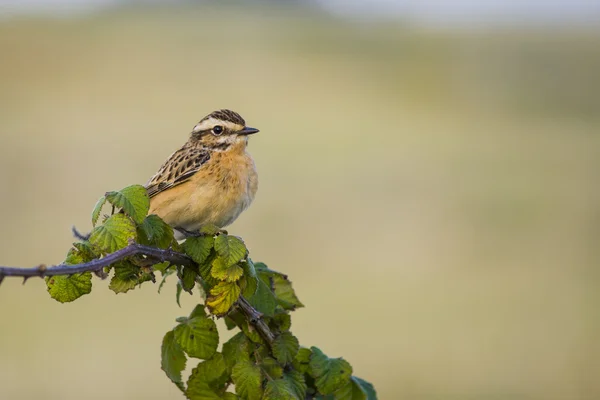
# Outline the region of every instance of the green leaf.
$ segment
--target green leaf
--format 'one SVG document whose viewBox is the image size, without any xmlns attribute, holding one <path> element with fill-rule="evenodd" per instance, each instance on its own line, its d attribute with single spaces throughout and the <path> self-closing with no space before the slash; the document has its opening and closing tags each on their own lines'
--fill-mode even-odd
<svg viewBox="0 0 600 400">
<path fill-rule="evenodd" d="M 201 227 L 199 231 L 203 234 L 206 235 L 213 237 L 214 236 L 222 230 L 217 226 L 213 224 L 206 224 Z"/>
<path fill-rule="evenodd" d="M 247 250 L 242 240 L 234 236 L 226 235 L 220 235 L 215 238 L 214 247 L 220 257 L 227 268 L 228 267 L 237 263 L 246 257 L 247 253 Z"/>
<path fill-rule="evenodd" d="M 183 289 L 181 283 L 181 281 L 178 281 L 176 285 L 176 301 L 177 305 L 181 308 L 180 299 L 181 294 Z"/>
<path fill-rule="evenodd" d="M 205 263 L 208 259 L 214 244 L 214 238 L 211 236 L 201 236 L 199 237 L 191 237 L 186 240 L 183 244 L 184 251 L 188 255 L 197 263 L 201 265 Z"/>
<path fill-rule="evenodd" d="M 267 383 L 264 394 L 263 400 L 303 400 L 298 397 L 285 379 L 278 379 L 276 380 L 271 380 Z"/>
<path fill-rule="evenodd" d="M 173 229 L 160 218 L 156 215 L 153 214 L 146 217 L 142 223 L 137 228 L 138 242 L 145 245 L 166 249 L 173 243 L 174 239 Z"/>
<path fill-rule="evenodd" d="M 210 308 L 212 313 L 218 316 L 226 314 L 239 297 L 241 291 L 239 286 L 234 282 L 221 282 L 210 290 L 210 294 L 207 299 L 206 304 Z"/>
<path fill-rule="evenodd" d="M 225 260 L 219 256 L 214 259 L 212 263 L 211 275 L 215 278 L 222 281 L 235 282 L 240 279 L 243 274 L 243 269 L 239 265 L 235 264 L 228 266 Z"/>
<path fill-rule="evenodd" d="M 153 274 L 145 272 L 139 267 L 126 260 L 122 260 L 114 265 L 114 275 L 110 282 L 109 289 L 113 290 L 116 293 L 125 293 L 130 290 L 135 288 L 135 286 L 142 283 L 153 279 Z"/>
<path fill-rule="evenodd" d="M 104 205 L 106 201 L 106 197 L 102 196 L 97 202 L 94 208 L 92 215 L 92 222 L 93 226 L 95 226 L 99 218 L 102 208 Z"/>
<path fill-rule="evenodd" d="M 174 331 L 170 331 L 164 336 L 161 349 L 161 368 L 171 380 L 174 383 L 183 391 L 185 390 L 181 376 L 181 372 L 185 369 L 186 361 L 186 357 L 183 351 L 175 339 L 175 335 Z"/>
<path fill-rule="evenodd" d="M 272 379 L 280 379 L 283 375 L 283 368 L 274 358 L 270 357 L 266 357 L 261 360 L 260 366 L 263 370 L 266 374 L 266 375 Z"/>
<path fill-rule="evenodd" d="M 189 318 L 190 319 L 198 317 L 207 317 L 207 314 L 205 310 L 205 306 L 202 304 L 198 304 L 193 310 L 190 315 Z"/>
<path fill-rule="evenodd" d="M 232 368 L 232 378 L 235 385 L 236 393 L 244 399 L 253 400 L 260 400 L 262 396 L 262 382 L 263 378 L 259 367 L 248 361 L 240 361 Z"/>
<path fill-rule="evenodd" d="M 345 385 L 349 382 L 352 371 L 351 365 L 346 361 L 341 358 L 332 359 L 327 357 L 321 350 L 316 347 L 311 347 L 312 354 L 310 360 L 308 373 L 315 379 L 315 383 L 317 388 L 321 394 L 326 395 L 331 394 Z"/>
<path fill-rule="evenodd" d="M 351 379 L 353 386 L 353 395 L 352 400 L 360 400 L 364 399 L 369 400 L 377 400 L 377 395 L 375 390 L 372 384 L 358 377 L 352 376 Z M 364 397 L 361 397 L 361 394 L 364 394 Z"/>
<path fill-rule="evenodd" d="M 231 370 L 235 364 L 239 361 L 250 361 L 250 354 L 252 346 L 251 344 L 242 332 L 239 332 L 223 344 L 223 353 L 224 359 L 229 370 Z"/>
<path fill-rule="evenodd" d="M 310 349 L 303 347 L 301 347 L 298 352 L 293 362 L 294 369 L 295 369 L 302 373 L 306 373 L 308 371 L 310 360 L 312 353 Z"/>
<path fill-rule="evenodd" d="M 192 400 L 222 400 L 222 397 L 217 394 L 210 386 L 207 382 L 200 380 L 194 380 L 192 381 L 188 380 L 188 388 L 185 393 L 187 399 Z"/>
<path fill-rule="evenodd" d="M 211 319 L 205 316 L 199 315 L 189 319 L 185 322 L 178 325 L 174 330 L 176 339 L 182 350 L 190 357 L 205 359 L 211 358 L 216 351 L 218 345 L 219 339 L 217 328 L 215 322 Z"/>
<path fill-rule="evenodd" d="M 228 392 L 225 392 L 223 396 L 223 400 L 238 400 L 241 398 L 236 395 L 236 394 Z"/>
<path fill-rule="evenodd" d="M 196 282 L 196 278 L 198 274 L 194 267 L 190 266 L 184 266 L 178 268 L 178 275 L 182 289 L 191 294 Z"/>
<path fill-rule="evenodd" d="M 283 379 L 287 382 L 288 386 L 292 389 L 292 391 L 297 397 L 297 398 L 302 400 L 306 398 L 307 385 L 305 381 L 303 373 L 296 371 L 292 370 L 285 373 Z"/>
<path fill-rule="evenodd" d="M 282 364 L 286 364 L 292 362 L 296 356 L 299 350 L 299 343 L 298 339 L 289 332 L 284 332 L 277 337 L 273 343 L 272 350 L 274 355 L 278 361 Z"/>
<path fill-rule="evenodd" d="M 304 306 L 297 297 L 290 281 L 284 276 L 280 274 L 275 274 L 272 276 L 274 291 L 279 303 L 284 309 L 289 310 L 293 310 Z"/>
<path fill-rule="evenodd" d="M 146 189 L 140 185 L 131 185 L 119 191 L 114 191 L 106 193 L 106 200 L 116 207 L 120 208 L 137 223 L 141 224 L 148 213 L 150 202 Z"/>
<path fill-rule="evenodd" d="M 89 241 L 85 241 L 83 242 L 79 242 L 73 243 L 73 245 L 77 251 L 79 258 L 78 256 L 79 261 L 76 263 L 87 262 L 100 257 L 100 255 L 96 253 Z M 74 262 L 69 264 L 75 264 Z"/>
<path fill-rule="evenodd" d="M 62 303 L 71 302 L 82 296 L 91 292 L 92 285 L 91 280 L 92 277 L 91 272 L 86 272 L 81 274 L 76 274 L 68 276 L 60 276 L 46 277 L 47 290 L 52 298 Z"/>
<path fill-rule="evenodd" d="M 163 276 L 158 288 L 159 295 L 165 283 L 167 278 L 174 273 L 175 273 L 175 270 L 173 269 L 168 269 L 163 272 Z"/>
<path fill-rule="evenodd" d="M 258 282 L 258 286 L 255 294 L 248 299 L 248 300 L 253 307 L 268 317 L 274 317 L 275 311 L 277 304 L 277 300 L 275 296 L 269 287 L 265 284 L 263 280 L 259 279 Z"/>
<path fill-rule="evenodd" d="M 213 357 L 206 361 L 199 363 L 197 367 L 193 369 L 187 383 L 188 388 L 186 394 L 189 399 L 195 399 L 214 398 L 209 396 L 213 394 L 220 398 L 217 394 L 225 389 L 225 385 L 229 379 L 225 362 L 222 353 L 215 353 Z"/>
<path fill-rule="evenodd" d="M 249 259 L 240 263 L 243 269 L 243 277 L 241 282 L 242 290 L 242 294 L 247 298 L 251 298 L 256 293 L 258 286 L 258 278 L 252 261 Z"/>
<path fill-rule="evenodd" d="M 275 314 L 274 318 L 270 321 L 270 325 L 271 329 L 276 330 L 282 332 L 288 331 L 291 327 L 291 316 L 283 311 L 279 313 Z"/>
<path fill-rule="evenodd" d="M 92 230 L 89 241 L 95 247 L 104 253 L 111 253 L 127 246 L 130 240 L 135 240 L 136 227 L 132 220 L 123 214 L 115 214 L 108 218 L 103 225 L 98 226 Z"/>
</svg>

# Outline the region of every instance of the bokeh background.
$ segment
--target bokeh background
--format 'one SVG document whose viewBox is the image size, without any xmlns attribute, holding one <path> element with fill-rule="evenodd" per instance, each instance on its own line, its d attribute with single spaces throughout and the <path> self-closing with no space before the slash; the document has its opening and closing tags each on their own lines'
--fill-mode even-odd
<svg viewBox="0 0 600 400">
<path fill-rule="evenodd" d="M 447 1 L 375 1 L 145 2 L 65 0 L 0 1 L 0 265 L 21 266 L 61 262 L 72 241 L 70 226 L 89 231 L 91 209 L 103 192 L 146 181 L 168 155 L 183 143 L 194 124 L 208 112 L 223 107 L 239 111 L 250 125 L 262 129 L 249 143 L 260 173 L 260 189 L 254 204 L 229 230 L 245 239 L 253 258 L 289 274 L 305 307 L 294 314 L 292 330 L 305 346 L 317 345 L 331 356 L 343 356 L 353 364 L 355 374 L 375 383 L 381 399 L 600 399 L 600 5 L 591 1 Z M 176 305 L 173 279 L 161 295 L 151 283 L 122 296 L 107 290 L 108 282 L 95 279 L 93 293 L 65 306 L 48 298 L 43 281 L 6 279 L 0 288 L 0 399 L 181 399 L 180 393 L 160 370 L 160 345 L 163 334 L 174 326 L 176 316 L 187 315 L 200 298 L 184 295 L 181 309 Z"/>
</svg>

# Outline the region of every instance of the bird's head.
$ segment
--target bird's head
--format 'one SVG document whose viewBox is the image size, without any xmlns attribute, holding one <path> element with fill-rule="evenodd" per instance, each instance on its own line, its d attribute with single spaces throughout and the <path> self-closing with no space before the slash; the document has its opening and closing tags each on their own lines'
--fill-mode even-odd
<svg viewBox="0 0 600 400">
<path fill-rule="evenodd" d="M 191 136 L 192 140 L 198 140 L 205 147 L 223 151 L 234 145 L 246 144 L 249 135 L 259 132 L 260 130 L 246 126 L 245 120 L 237 113 L 226 109 L 222 109 L 211 113 L 198 122 L 191 132 Z"/>
</svg>

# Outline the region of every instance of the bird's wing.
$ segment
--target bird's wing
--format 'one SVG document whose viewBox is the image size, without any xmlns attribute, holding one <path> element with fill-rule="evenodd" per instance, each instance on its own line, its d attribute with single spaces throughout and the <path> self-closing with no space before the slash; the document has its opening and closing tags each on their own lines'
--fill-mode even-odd
<svg viewBox="0 0 600 400">
<path fill-rule="evenodd" d="M 171 155 L 160 168 L 158 172 L 153 176 L 145 186 L 148 194 L 150 198 L 162 192 L 187 181 L 210 159 L 210 155 L 208 151 L 204 149 L 185 148 L 184 147 Z"/>
</svg>

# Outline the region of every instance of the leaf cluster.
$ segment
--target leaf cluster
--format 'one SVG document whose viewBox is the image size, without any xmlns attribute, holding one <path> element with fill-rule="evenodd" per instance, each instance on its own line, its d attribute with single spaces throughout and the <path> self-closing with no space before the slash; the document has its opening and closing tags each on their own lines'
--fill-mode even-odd
<svg viewBox="0 0 600 400">
<path fill-rule="evenodd" d="M 291 312 L 303 306 L 286 275 L 270 269 L 265 264 L 253 262 L 242 239 L 208 225 L 195 235 L 180 243 L 174 239 L 173 230 L 156 215 L 148 215 L 149 199 L 143 186 L 135 185 L 113 192 L 109 192 L 99 200 L 92 214 L 93 229 L 88 238 L 74 244 L 67 254 L 64 264 L 79 264 L 99 259 L 135 243 L 184 253 L 194 261 L 180 265 L 147 256 L 127 257 L 105 267 L 100 275 L 105 277 L 112 273 L 109 288 L 116 293 L 125 293 L 148 281 L 156 282 L 156 272 L 162 275 L 159 292 L 169 276 L 177 275 L 177 303 L 183 291 L 190 293 L 195 289 L 199 290 L 205 302 L 196 306 L 189 316 L 177 318 L 177 325 L 164 336 L 161 349 L 161 368 L 189 400 L 220 399 L 316 399 L 368 400 L 377 399 L 373 385 L 352 375 L 352 366 L 343 358 L 329 358 L 317 347 L 302 347 L 291 331 Z M 46 278 L 50 296 L 61 302 L 72 301 L 92 291 L 91 272 L 67 276 L 55 276 Z M 227 328 L 240 330 L 218 350 L 219 338 L 215 318 L 224 318 Z M 186 380 L 182 374 L 191 359 L 201 359 Z M 254 312 L 250 316 L 239 304 L 244 300 Z M 111 213 L 100 218 L 105 206 L 110 206 Z"/>
</svg>

